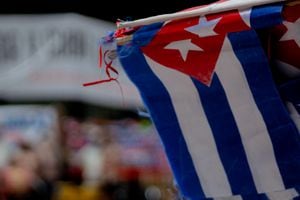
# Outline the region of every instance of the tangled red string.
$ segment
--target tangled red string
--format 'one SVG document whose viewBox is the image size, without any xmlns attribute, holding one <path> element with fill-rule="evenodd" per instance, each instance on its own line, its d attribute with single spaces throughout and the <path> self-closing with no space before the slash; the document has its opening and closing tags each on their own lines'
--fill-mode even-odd
<svg viewBox="0 0 300 200">
<path fill-rule="evenodd" d="M 124 96 L 122 88 L 120 82 L 117 80 L 119 76 L 119 73 L 112 65 L 113 60 L 115 59 L 108 54 L 113 52 L 109 50 L 106 50 L 103 55 L 102 49 L 100 46 L 99 53 L 99 67 L 101 70 L 103 62 L 104 62 L 105 66 L 105 72 L 107 77 L 108 77 L 107 79 L 99 80 L 91 82 L 85 83 L 83 85 L 84 87 L 109 82 L 115 81 L 120 89 L 122 97 L 122 101 L 124 107 L 125 105 Z M 115 75 L 116 73 L 116 77 L 112 77 L 111 73 L 113 72 Z M 109 60 L 109 61 L 107 60 L 108 58 Z"/>
</svg>

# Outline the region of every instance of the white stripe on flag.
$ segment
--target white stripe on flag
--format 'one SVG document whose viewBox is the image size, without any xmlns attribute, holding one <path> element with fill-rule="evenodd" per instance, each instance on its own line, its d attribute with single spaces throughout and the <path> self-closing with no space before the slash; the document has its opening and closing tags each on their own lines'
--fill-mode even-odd
<svg viewBox="0 0 300 200">
<path fill-rule="evenodd" d="M 243 198 L 239 195 L 234 195 L 236 196 L 226 197 L 221 197 L 215 198 L 212 200 L 243 200 Z"/>
<path fill-rule="evenodd" d="M 179 125 L 181 129 L 187 145 L 187 147 L 190 153 L 204 193 L 207 197 L 214 196 L 230 196 L 232 193 L 228 179 L 218 153 L 215 141 L 202 106 L 198 92 L 189 76 L 187 76 L 182 73 L 165 67 L 154 61 L 150 57 L 145 56 L 147 62 L 152 70 L 165 86 L 170 96 L 178 119 Z"/>
<path fill-rule="evenodd" d="M 293 188 L 289 189 L 283 191 L 279 191 L 268 193 L 267 194 L 268 199 L 271 200 L 292 200 L 294 198 L 299 196 L 299 193 Z"/>
<path fill-rule="evenodd" d="M 299 194 L 296 189 L 292 188 L 290 189 L 285 190 L 281 191 L 277 191 L 268 193 L 265 194 L 268 200 L 290 200 L 294 199 L 294 198 L 299 196 Z M 212 199 L 215 200 L 243 200 L 243 197 L 239 195 L 234 195 L 236 196 L 224 197 L 219 197 Z M 249 196 L 244 199 L 253 199 L 256 197 L 254 196 Z M 258 196 L 255 198 L 260 199 L 262 198 Z M 254 195 L 253 193 L 252 195 Z"/>
<path fill-rule="evenodd" d="M 240 133 L 254 181 L 258 192 L 267 192 L 277 190 L 285 190 L 284 185 L 277 165 L 271 140 L 262 116 L 258 109 L 248 84 L 242 67 L 238 59 L 234 54 L 233 50 L 228 38 L 226 38 L 223 45 L 218 61 L 217 60 L 216 72 L 223 86 Z"/>
</svg>

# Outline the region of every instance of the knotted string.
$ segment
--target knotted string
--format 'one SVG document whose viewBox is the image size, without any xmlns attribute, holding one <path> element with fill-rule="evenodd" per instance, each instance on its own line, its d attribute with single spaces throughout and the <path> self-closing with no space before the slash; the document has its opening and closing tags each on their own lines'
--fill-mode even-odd
<svg viewBox="0 0 300 200">
<path fill-rule="evenodd" d="M 112 82 L 112 81 L 116 82 L 118 86 L 120 89 L 122 97 L 122 103 L 125 108 L 125 100 L 123 90 L 119 81 L 118 82 L 119 73 L 113 65 L 112 67 L 113 60 L 117 57 L 116 52 L 116 50 L 106 50 L 104 53 L 102 47 L 100 44 L 99 53 L 99 66 L 100 70 L 104 61 L 106 76 L 109 78 L 86 83 L 83 84 L 84 88 L 85 87 L 108 82 Z M 110 33 L 110 34 L 103 38 L 103 44 L 111 43 L 112 42 L 117 38 L 129 35 L 135 30 L 138 28 L 121 28 L 123 29 L 119 29 L 114 32 Z M 115 73 L 116 77 L 112 77 L 111 73 Z M 118 20 L 117 24 L 121 22 L 119 21 Z M 110 60 L 108 62 L 107 58 L 108 59 Z"/>
<path fill-rule="evenodd" d="M 102 50 L 100 47 L 100 56 L 99 67 L 102 68 L 102 60 L 104 61 L 105 65 L 105 71 L 108 78 L 106 79 L 96 81 L 85 83 L 84 82 L 83 86 L 89 86 L 99 84 L 106 82 L 117 81 L 115 82 L 119 83 L 117 79 L 118 79 L 119 74 L 117 70 L 112 66 L 113 59 L 108 55 L 113 51 L 106 50 L 103 55 L 104 58 L 102 58 Z M 115 73 L 118 76 L 112 78 L 111 71 Z M 109 57 L 110 61 L 107 61 L 106 58 Z"/>
<path fill-rule="evenodd" d="M 112 66 L 113 61 L 116 57 L 116 52 L 111 50 L 106 50 L 103 55 L 102 48 L 100 45 L 99 52 L 99 67 L 101 70 L 103 62 L 104 62 L 105 66 L 105 71 L 108 78 L 107 79 L 99 80 L 91 82 L 85 83 L 82 85 L 85 87 L 108 82 L 112 82 L 112 81 L 116 82 L 120 90 L 122 97 L 122 104 L 124 108 L 125 106 L 125 100 L 123 90 L 119 81 L 118 82 L 119 73 L 116 69 L 116 68 Z M 111 74 L 112 71 L 116 76 L 117 77 L 113 77 Z M 108 60 L 109 58 L 109 62 Z"/>
</svg>

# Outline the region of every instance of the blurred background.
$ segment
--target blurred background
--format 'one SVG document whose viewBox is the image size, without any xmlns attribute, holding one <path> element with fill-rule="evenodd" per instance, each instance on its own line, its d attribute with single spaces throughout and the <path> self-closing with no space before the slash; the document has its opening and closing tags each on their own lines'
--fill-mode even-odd
<svg viewBox="0 0 300 200">
<path fill-rule="evenodd" d="M 101 79 L 103 75 L 98 67 L 98 52 L 100 38 L 115 30 L 115 23 L 118 19 L 131 20 L 178 11 L 190 7 L 208 3 L 213 1 L 176 0 L 164 2 L 170 6 L 164 6 L 158 1 L 109 1 L 71 0 L 11 0 L 0 5 L 0 200 L 71 200 L 174 200 L 180 198 L 160 141 L 135 87 L 128 79 L 121 67 L 117 67 L 119 84 L 111 82 L 83 88 L 84 83 Z"/>
</svg>

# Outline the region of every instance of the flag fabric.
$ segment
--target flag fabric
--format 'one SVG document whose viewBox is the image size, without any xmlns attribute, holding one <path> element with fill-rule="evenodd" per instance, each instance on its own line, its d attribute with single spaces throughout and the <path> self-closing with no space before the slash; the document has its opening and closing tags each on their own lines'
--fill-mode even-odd
<svg viewBox="0 0 300 200">
<path fill-rule="evenodd" d="M 300 77 L 300 60 L 299 62 L 300 54 L 300 1 L 296 1 L 290 3 L 285 6 L 282 12 L 283 19 L 282 23 L 274 27 L 270 34 L 271 40 L 270 49 L 273 65 L 273 66 L 277 72 L 277 77 L 281 79 L 280 81 L 282 82 L 299 77 Z"/>
<path fill-rule="evenodd" d="M 260 194 L 248 195 L 238 195 L 226 197 L 214 198 L 207 198 L 204 200 L 299 200 L 299 187 L 295 187 L 297 188 L 293 188 L 281 191 L 277 191 L 273 192 Z M 182 199 L 185 200 L 185 198 Z"/>
<path fill-rule="evenodd" d="M 298 79 L 291 80 L 285 83 L 280 86 L 280 93 L 284 101 L 292 119 L 296 125 L 300 133 L 300 78 L 296 78 Z"/>
<path fill-rule="evenodd" d="M 126 73 L 130 79 L 137 87 L 149 112 L 163 144 L 168 159 L 177 184 L 184 198 L 193 200 L 208 199 L 226 200 L 255 199 L 273 199 L 284 200 L 297 198 L 300 184 L 300 148 L 299 131 L 290 116 L 273 79 L 267 55 L 262 46 L 256 31 L 265 28 L 269 28 L 282 23 L 282 3 L 277 3 L 257 7 L 247 10 L 237 10 L 179 20 L 156 23 L 140 27 L 130 33 L 133 37 L 130 41 L 117 47 L 118 57 Z M 289 97 L 289 92 L 282 87 L 282 91 L 286 91 L 285 96 Z"/>
<path fill-rule="evenodd" d="M 287 4 L 283 9 L 282 14 L 283 18 L 283 22 L 273 28 L 270 35 L 271 41 L 269 45 L 271 54 L 271 60 L 273 71 L 274 77 L 276 78 L 276 82 L 279 88 L 279 91 L 292 119 L 300 132 L 300 63 L 300 11 L 300 1 L 296 1 Z"/>
</svg>

